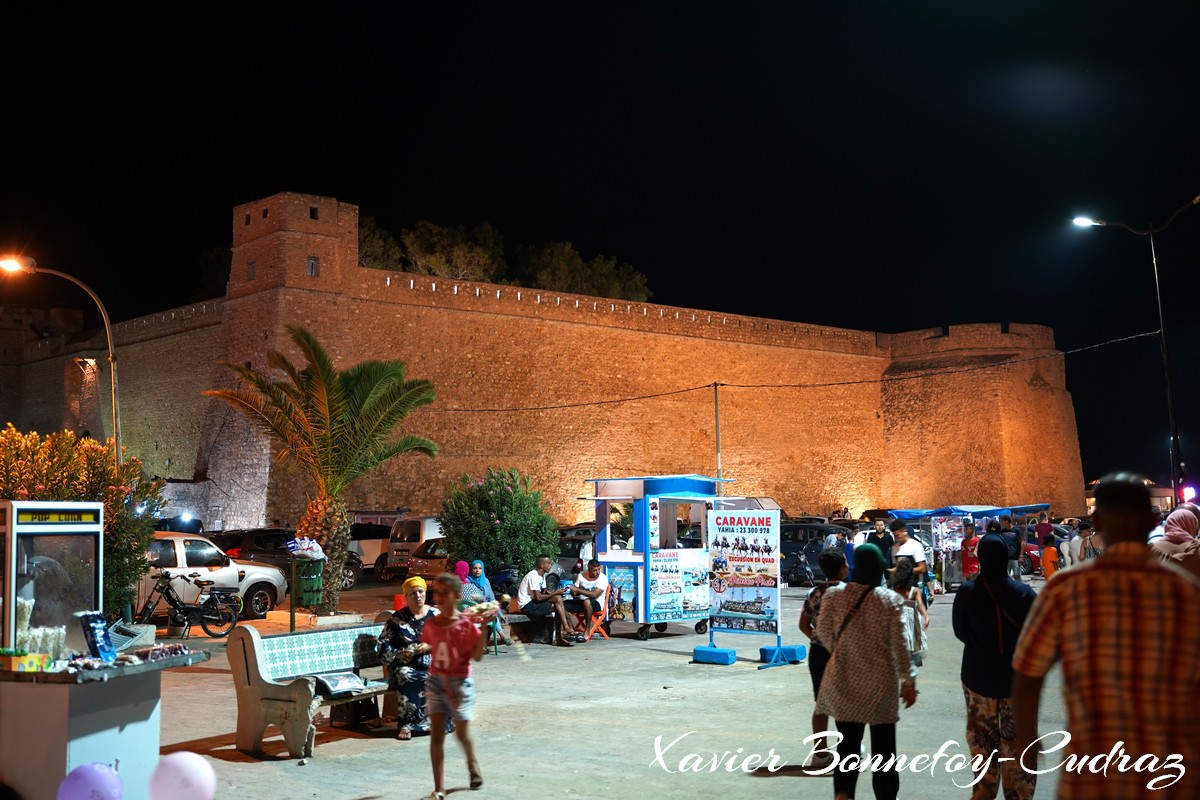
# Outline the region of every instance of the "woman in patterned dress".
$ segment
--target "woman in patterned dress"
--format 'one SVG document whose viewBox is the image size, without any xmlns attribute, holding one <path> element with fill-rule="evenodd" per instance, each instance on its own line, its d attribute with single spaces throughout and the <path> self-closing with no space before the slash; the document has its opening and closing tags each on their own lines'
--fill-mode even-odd
<svg viewBox="0 0 1200 800">
<path fill-rule="evenodd" d="M 377 646 L 378 652 L 388 674 L 390 688 L 397 692 L 399 703 L 397 718 L 398 726 L 397 740 L 409 740 L 414 735 L 429 735 L 430 724 L 425 705 L 425 686 L 431 664 L 430 646 L 420 642 L 420 635 L 425 624 L 438 610 L 426 604 L 426 583 L 421 577 L 411 577 L 401 586 L 406 605 L 389 618 L 382 629 Z"/>
<path fill-rule="evenodd" d="M 833 772 L 835 798 L 842 800 L 854 797 L 859 771 L 848 767 L 862 757 L 860 749 L 866 726 L 870 726 L 872 763 L 888 764 L 896 754 L 896 726 L 901 698 L 909 708 L 917 699 L 916 679 L 902 631 L 900 617 L 901 598 L 890 589 L 881 585 L 884 567 L 881 550 L 872 544 L 864 544 L 855 550 L 855 564 L 850 583 L 826 590 L 817 624 L 818 638 L 831 653 L 821 684 L 815 711 L 832 717 L 842 738 L 837 747 L 838 763 Z M 872 782 L 875 798 L 894 800 L 899 790 L 899 771 L 872 768 Z"/>
</svg>

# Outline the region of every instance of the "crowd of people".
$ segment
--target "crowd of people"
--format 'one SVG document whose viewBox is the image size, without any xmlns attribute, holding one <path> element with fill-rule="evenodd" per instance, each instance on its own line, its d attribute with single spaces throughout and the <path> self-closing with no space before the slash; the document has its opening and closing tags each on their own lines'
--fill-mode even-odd
<svg viewBox="0 0 1200 800">
<path fill-rule="evenodd" d="M 1200 775 L 1187 769 L 1200 762 L 1200 727 L 1187 699 L 1200 687 L 1200 508 L 1185 503 L 1163 519 L 1154 511 L 1144 477 L 1115 472 L 1097 483 L 1093 521 L 1072 521 L 1070 537 L 1060 544 L 1045 515 L 1029 520 L 1021 532 L 1005 517 L 989 520 L 982 535 L 966 520 L 962 548 L 963 581 L 954 598 L 951 627 L 963 645 L 960 669 L 966 739 L 977 775 L 970 797 L 1024 800 L 1033 796 L 1045 759 L 1061 744 L 1058 798 L 1200 797 Z M 842 737 L 835 752 L 839 762 L 859 753 L 865 730 L 870 730 L 872 757 L 887 765 L 897 749 L 896 728 L 902 702 L 905 708 L 916 702 L 924 615 L 912 579 L 918 569 L 900 527 L 878 525 L 854 551 L 854 569 L 848 570 L 842 548 L 826 548 L 818 562 L 829 579 L 811 589 L 798 623 L 811 642 L 809 661 L 814 697 L 813 734 L 827 732 L 831 719 Z M 1069 740 L 1039 741 L 1038 714 L 1046 674 L 1061 665 Z M 1044 582 L 1037 591 L 1021 578 L 1019 559 L 1024 531 L 1041 543 Z M 871 770 L 875 798 L 895 798 L 900 790 L 898 770 Z M 855 797 L 858 770 L 833 772 L 834 793 L 838 800 Z M 804 768 L 821 772 L 836 758 L 825 741 Z"/>
</svg>

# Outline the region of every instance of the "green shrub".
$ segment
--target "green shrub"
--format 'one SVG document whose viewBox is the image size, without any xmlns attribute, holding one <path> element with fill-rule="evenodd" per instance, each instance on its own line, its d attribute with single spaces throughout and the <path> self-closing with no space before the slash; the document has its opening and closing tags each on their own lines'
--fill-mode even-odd
<svg viewBox="0 0 1200 800">
<path fill-rule="evenodd" d="M 443 529 L 451 561 L 481 559 L 489 572 L 513 563 L 523 572 L 533 569 L 537 556 L 543 554 L 557 557 L 559 546 L 557 524 L 539 490 L 532 489 L 532 480 L 514 470 L 503 471 L 488 467 L 485 475 L 476 479 L 466 475 L 452 488 L 443 502 L 441 514 L 437 518 Z"/>
</svg>

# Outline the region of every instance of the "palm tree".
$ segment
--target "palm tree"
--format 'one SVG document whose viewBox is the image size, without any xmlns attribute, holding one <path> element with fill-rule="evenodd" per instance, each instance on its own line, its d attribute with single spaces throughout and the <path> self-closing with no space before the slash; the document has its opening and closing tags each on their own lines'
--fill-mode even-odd
<svg viewBox="0 0 1200 800">
<path fill-rule="evenodd" d="M 283 372 L 285 380 L 275 380 L 247 366 L 224 364 L 241 378 L 240 388 L 203 391 L 204 395 L 226 401 L 278 444 L 276 461 L 293 467 L 311 479 L 316 490 L 296 531 L 319 542 L 327 557 L 323 575 L 323 595 L 317 614 L 337 612 L 343 567 L 348 548 L 351 521 L 343 495 L 350 483 L 393 457 L 411 451 L 435 456 L 439 447 L 427 438 L 410 435 L 392 439 L 393 432 L 410 412 L 435 400 L 433 384 L 426 380 L 407 380 L 404 362 L 368 360 L 343 371 L 335 369 L 327 353 L 310 332 L 300 326 L 287 326 L 287 331 L 304 356 L 307 364 L 299 370 L 278 351 L 268 352 L 267 367 Z"/>
</svg>

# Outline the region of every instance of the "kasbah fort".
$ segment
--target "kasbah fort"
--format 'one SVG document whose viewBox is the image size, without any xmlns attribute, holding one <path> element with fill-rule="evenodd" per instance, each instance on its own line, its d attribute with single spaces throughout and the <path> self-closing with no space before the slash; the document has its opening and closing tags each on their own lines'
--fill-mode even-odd
<svg viewBox="0 0 1200 800">
<path fill-rule="evenodd" d="M 432 380 L 438 399 L 408 416 L 399 432 L 426 436 L 440 445 L 439 456 L 401 455 L 350 486 L 349 508 L 436 514 L 449 488 L 464 475 L 480 476 L 489 466 L 528 474 L 561 524 L 592 516 L 587 479 L 678 474 L 717 475 L 718 461 L 726 495 L 772 497 L 789 513 L 827 514 L 831 508 L 930 508 L 953 504 L 1009 505 L 1048 502 L 1059 515 L 1085 511 L 1084 484 L 1073 405 L 1051 329 L 1032 325 L 972 324 L 891 335 L 365 268 L 358 266 L 358 207 L 329 197 L 281 193 L 233 209 L 231 274 L 225 297 L 114 323 L 122 444 L 152 475 L 167 479 L 168 514 L 189 510 L 213 529 L 297 522 L 313 489 L 304 478 L 274 462 L 271 443 L 225 403 L 202 396 L 202 390 L 234 385 L 227 363 L 265 369 L 270 349 L 304 364 L 285 327 L 298 324 L 312 331 L 340 369 L 367 359 L 402 360 L 411 378 Z M 98 438 L 112 436 L 105 331 L 79 331 L 80 314 L 6 307 L 0 320 L 0 414 L 22 431 L 88 430 Z"/>
</svg>

